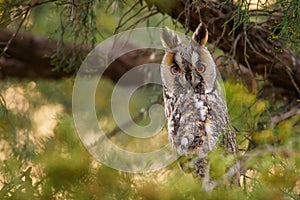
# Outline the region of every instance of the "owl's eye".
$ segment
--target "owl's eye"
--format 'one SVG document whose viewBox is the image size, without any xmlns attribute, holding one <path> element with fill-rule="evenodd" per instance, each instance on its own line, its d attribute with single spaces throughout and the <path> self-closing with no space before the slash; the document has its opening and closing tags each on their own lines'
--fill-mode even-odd
<svg viewBox="0 0 300 200">
<path fill-rule="evenodd" d="M 170 69 L 170 70 L 173 75 L 178 74 L 179 74 L 181 70 L 179 66 L 177 64 L 173 64 Z"/>
<path fill-rule="evenodd" d="M 195 70 L 199 73 L 203 73 L 205 70 L 205 65 L 203 64 L 198 64 L 195 69 L 197 69 Z"/>
</svg>

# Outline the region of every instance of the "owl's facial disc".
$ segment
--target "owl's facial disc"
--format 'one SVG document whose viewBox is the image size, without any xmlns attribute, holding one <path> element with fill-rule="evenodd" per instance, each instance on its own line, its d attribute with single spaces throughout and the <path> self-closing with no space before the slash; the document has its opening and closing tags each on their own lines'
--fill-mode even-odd
<svg viewBox="0 0 300 200">
<path fill-rule="evenodd" d="M 177 72 L 180 71 L 180 78 L 178 79 L 182 80 L 180 82 L 183 87 L 190 87 L 192 84 L 193 77 L 192 76 L 190 62 L 189 62 L 182 56 L 181 52 L 177 52 L 176 54 L 175 52 L 173 63 L 174 63 L 171 67 L 171 74 L 175 75 L 177 74 L 173 73 L 173 72 L 175 68 Z"/>
<path fill-rule="evenodd" d="M 197 73 L 200 74 L 203 79 L 205 86 L 205 92 L 206 94 L 211 92 L 214 90 L 217 73 L 216 66 L 211 55 L 208 50 L 204 47 L 200 46 L 194 46 L 194 50 L 191 57 L 192 63 Z"/>
</svg>

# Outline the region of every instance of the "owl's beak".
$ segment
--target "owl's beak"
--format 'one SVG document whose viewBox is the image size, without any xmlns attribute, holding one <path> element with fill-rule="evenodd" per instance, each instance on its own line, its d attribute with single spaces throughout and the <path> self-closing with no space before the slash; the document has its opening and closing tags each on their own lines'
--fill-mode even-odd
<svg viewBox="0 0 300 200">
<path fill-rule="evenodd" d="M 191 84 L 192 82 L 192 76 L 190 72 L 186 72 L 185 75 L 185 79 L 186 77 L 187 82 Z"/>
<path fill-rule="evenodd" d="M 187 82 L 189 86 L 190 86 L 194 89 L 197 85 L 196 81 L 195 80 L 194 74 L 190 71 L 184 73 L 186 74 L 184 75 Z"/>
</svg>

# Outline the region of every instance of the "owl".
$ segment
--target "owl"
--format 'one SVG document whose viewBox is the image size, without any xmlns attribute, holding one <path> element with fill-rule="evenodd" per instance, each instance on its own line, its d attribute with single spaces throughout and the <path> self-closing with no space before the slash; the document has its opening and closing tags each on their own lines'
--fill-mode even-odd
<svg viewBox="0 0 300 200">
<path fill-rule="evenodd" d="M 219 83 L 216 65 L 209 51 L 205 46 L 208 39 L 208 32 L 204 24 L 200 23 L 193 35 L 187 42 L 182 42 L 177 34 L 165 27 L 161 34 L 161 40 L 162 44 L 165 49 L 165 54 L 162 61 L 160 69 L 162 81 L 165 112 L 167 120 L 167 126 L 170 143 L 172 147 L 180 157 L 181 166 L 184 171 L 190 171 L 202 180 L 202 187 L 206 190 L 213 189 L 218 183 L 210 178 L 210 169 L 211 165 L 209 155 L 216 149 L 221 149 L 225 151 L 224 155 L 235 155 L 237 151 L 236 138 L 235 132 L 231 126 L 229 118 L 225 99 L 223 95 L 223 90 Z M 231 177 L 239 171 L 239 164 L 234 164 L 227 169 L 223 177 Z M 221 165 L 224 163 L 217 163 Z"/>
</svg>

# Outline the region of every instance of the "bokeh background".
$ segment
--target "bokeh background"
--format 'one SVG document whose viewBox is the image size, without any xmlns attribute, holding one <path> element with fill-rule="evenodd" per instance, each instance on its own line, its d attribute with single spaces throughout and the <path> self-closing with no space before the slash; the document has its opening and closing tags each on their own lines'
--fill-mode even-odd
<svg viewBox="0 0 300 200">
<path fill-rule="evenodd" d="M 300 199 L 300 136 L 299 79 L 300 63 L 299 52 L 300 3 L 296 0 L 248 1 L 244 0 L 236 1 L 178 1 L 89 0 L 0 0 L 0 45 L 1 49 L 0 72 L 0 199 Z M 97 44 L 116 33 L 134 28 L 151 26 L 160 27 L 167 26 L 172 29 L 191 35 L 193 29 L 201 18 L 208 26 L 210 37 L 208 48 L 213 54 L 224 81 L 227 103 L 232 125 L 236 131 L 244 175 L 241 179 L 241 187 L 233 186 L 227 183 L 222 184 L 209 193 L 200 190 L 200 182 L 190 174 L 183 173 L 176 162 L 158 171 L 142 174 L 130 174 L 112 169 L 96 161 L 83 146 L 75 129 L 72 113 L 72 92 L 76 71 L 89 51 Z M 137 51 L 123 56 L 110 67 L 99 82 L 95 98 L 96 110 L 99 122 L 111 140 L 122 148 L 132 151 L 141 150 L 145 152 L 158 148 L 168 143 L 167 128 L 149 140 L 139 140 L 123 133 L 116 125 L 112 116 L 110 97 L 116 81 L 129 69 L 140 64 L 152 62 L 159 63 L 163 52 L 151 50 Z M 135 92 L 128 108 L 135 122 L 141 126 L 149 123 L 147 108 L 154 103 L 162 104 L 162 96 L 161 87 L 156 85 L 146 85 Z M 214 177 L 220 177 L 227 170 L 221 165 L 229 160 L 217 154 L 212 159 L 216 164 L 212 172 Z M 224 23 L 219 27 L 218 13 L 222 13 Z M 214 12 L 214 18 L 207 14 L 205 9 L 210 9 L 210 14 Z M 259 34 L 256 30 L 269 30 Z M 254 39 L 253 34 L 259 37 Z"/>
</svg>

